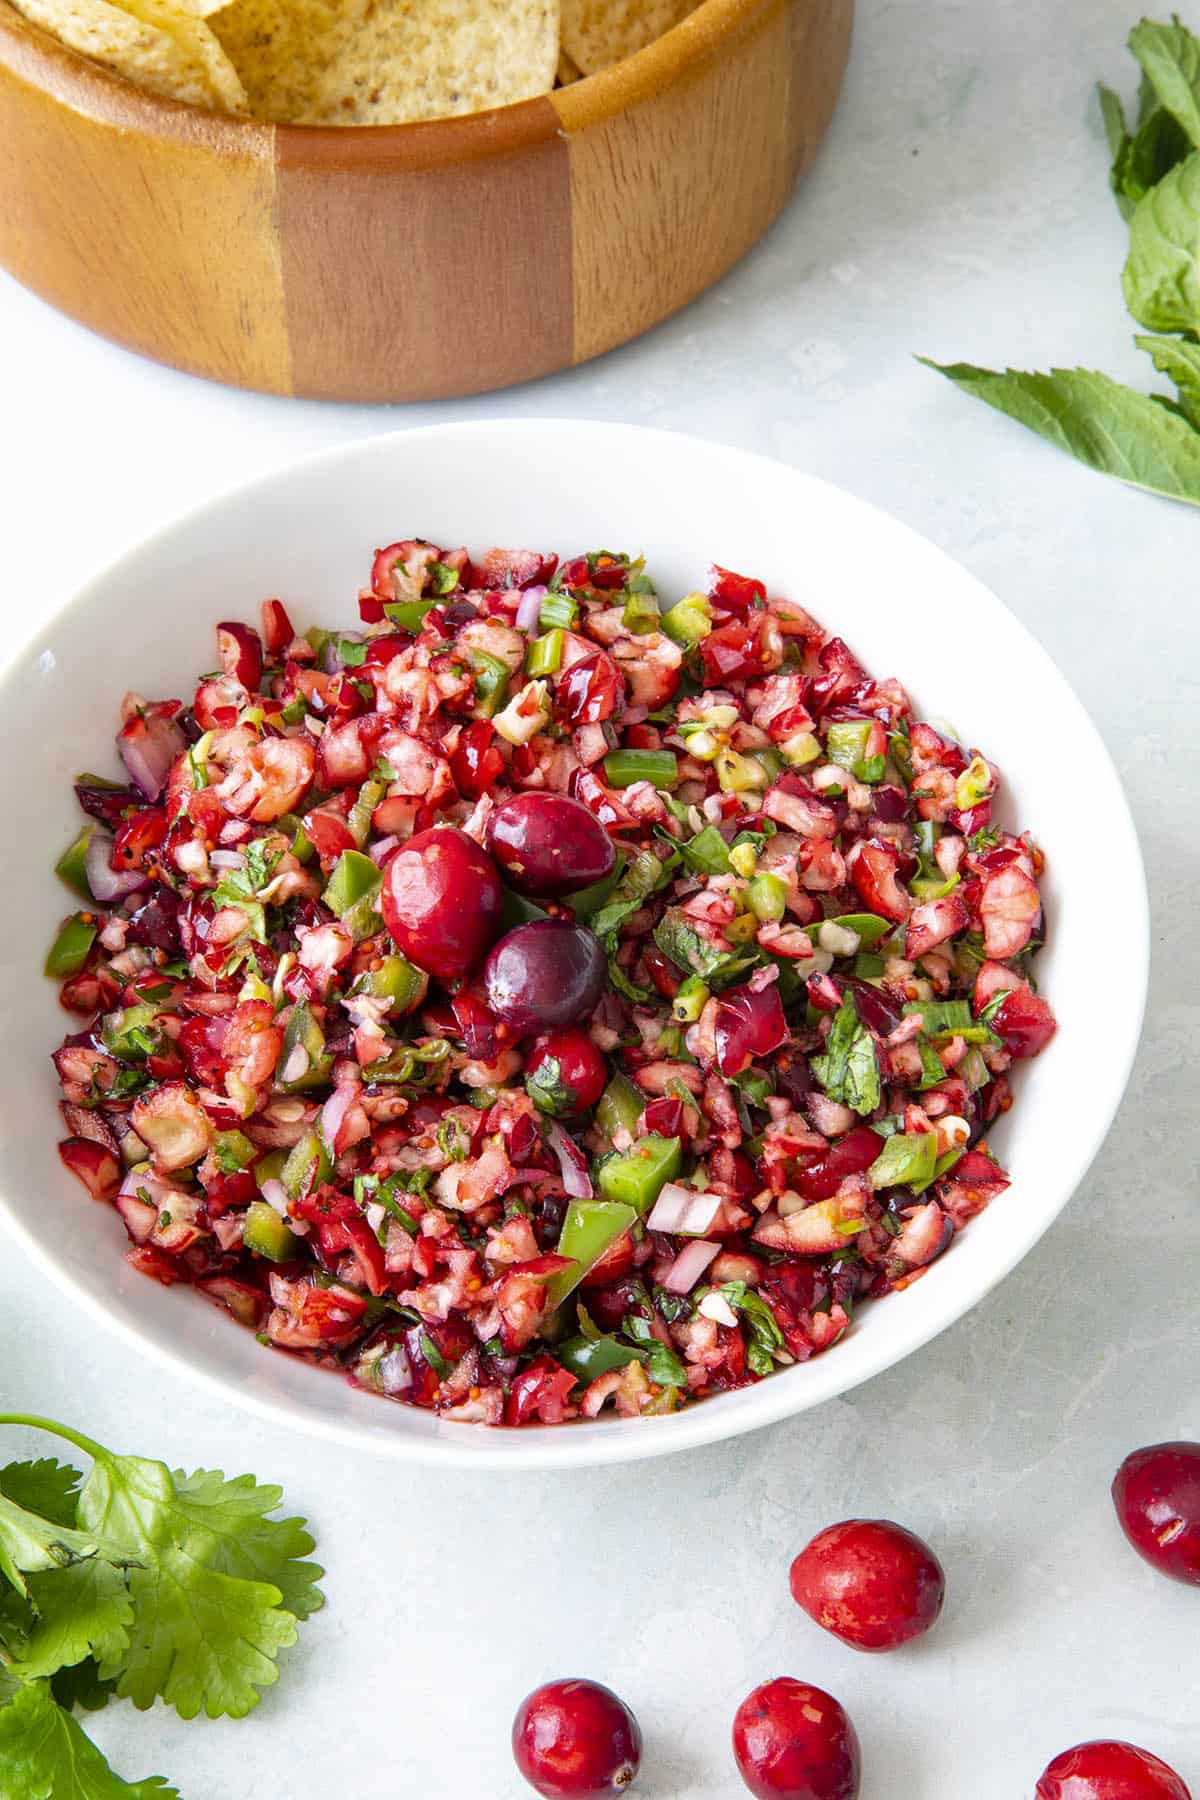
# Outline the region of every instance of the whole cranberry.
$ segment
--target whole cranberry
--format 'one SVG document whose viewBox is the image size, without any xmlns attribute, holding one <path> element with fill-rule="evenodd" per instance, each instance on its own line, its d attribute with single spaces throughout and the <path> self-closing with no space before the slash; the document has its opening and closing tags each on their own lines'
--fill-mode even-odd
<svg viewBox="0 0 1200 1800">
<path fill-rule="evenodd" d="M 490 817 L 487 845 L 512 886 L 520 892 L 540 898 L 575 893 L 604 879 L 614 868 L 616 853 L 614 842 L 602 825 L 578 800 L 552 793 L 524 792 L 502 802 Z"/>
<path fill-rule="evenodd" d="M 1118 1519 L 1129 1542 L 1152 1567 L 1173 1580 L 1200 1586 L 1200 1442 L 1172 1441 L 1146 1447 L 1131 1453 L 1120 1466 L 1111 1488 Z"/>
<path fill-rule="evenodd" d="M 492 1012 L 523 1035 L 573 1024 L 591 1015 L 604 988 L 608 966 L 597 937 L 587 927 L 556 918 L 545 918 L 517 925 L 496 943 L 488 955 L 483 971 L 486 996 Z"/>
<path fill-rule="evenodd" d="M 380 904 L 385 924 L 401 953 L 426 972 L 447 981 L 463 976 L 488 946 L 500 924 L 502 889 L 495 865 L 475 840 L 455 827 L 437 826 L 414 835 L 392 858 L 385 871 Z"/>
<path fill-rule="evenodd" d="M 855 1800 L 859 1792 L 860 1752 L 854 1727 L 838 1701 L 823 1690 L 788 1677 L 778 1677 L 754 1689 L 737 1709 L 732 1732 L 733 1751 L 742 1780 L 758 1800 Z"/>
<path fill-rule="evenodd" d="M 944 1599 L 944 1573 L 934 1553 L 916 1536 L 891 1521 L 862 1519 L 842 1522 L 819 1532 L 791 1564 L 790 1583 L 793 1598 L 817 1623 L 851 1647 L 868 1652 L 888 1651 L 928 1631 L 938 1618 Z"/>
<path fill-rule="evenodd" d="M 567 1679 L 547 1683 L 528 1695 L 517 1710 L 512 1731 L 512 1750 L 518 1769 L 539 1795 L 567 1799 L 625 1791 L 635 1779 L 640 1761 L 643 1738 L 633 1713 L 614 1692 L 602 1684 L 582 1679 Z"/>
<path fill-rule="evenodd" d="M 1038 1780 L 1035 1800 L 1191 1800 L 1189 1790 L 1177 1774 L 1153 1754 L 1134 1745 L 1114 1740 L 1096 1740 L 1081 1744 L 1056 1756 Z"/>
<path fill-rule="evenodd" d="M 607 1066 L 601 1053 L 588 1035 L 580 1030 L 568 1030 L 550 1034 L 538 1040 L 526 1066 L 526 1088 L 540 1109 L 556 1117 L 573 1116 L 588 1110 L 598 1102 L 607 1084 Z"/>
</svg>

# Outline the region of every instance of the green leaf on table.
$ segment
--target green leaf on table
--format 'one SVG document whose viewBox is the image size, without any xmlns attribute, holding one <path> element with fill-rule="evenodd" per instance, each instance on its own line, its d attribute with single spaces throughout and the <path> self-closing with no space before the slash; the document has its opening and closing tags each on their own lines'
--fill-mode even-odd
<svg viewBox="0 0 1200 1800">
<path fill-rule="evenodd" d="M 1194 332 L 1200 328 L 1200 153 L 1195 152 L 1169 171 L 1138 204 L 1130 221 L 1130 247 L 1122 278 L 1125 301 L 1134 317 L 1151 331 Z"/>
<path fill-rule="evenodd" d="M 15 1462 L 0 1468 L 0 1494 L 19 1506 L 59 1525 L 72 1528 L 76 1522 L 77 1491 L 82 1478 L 79 1471 L 52 1458 Z"/>
<path fill-rule="evenodd" d="M 301 1518 L 277 1520 L 266 1517 L 283 1500 L 281 1487 L 258 1483 L 249 1474 L 227 1480 L 220 1471 L 199 1470 L 189 1475 L 177 1470 L 172 1473 L 177 1493 L 175 1512 L 215 1539 L 208 1561 L 226 1575 L 274 1585 L 282 1592 L 284 1609 L 303 1621 L 324 1605 L 324 1597 L 315 1583 L 325 1570 L 303 1559 L 316 1547 Z"/>
<path fill-rule="evenodd" d="M 87 1711 L 97 1711 L 104 1708 L 115 1691 L 116 1681 L 114 1677 L 102 1678 L 95 1658 L 89 1657 L 78 1663 L 58 1670 L 50 1679 L 51 1690 L 57 1702 L 69 1711 L 79 1707 Z"/>
<path fill-rule="evenodd" d="M 1200 149 L 1200 40 L 1176 18 L 1171 24 L 1144 19 L 1131 31 L 1128 41 L 1130 50 L 1140 63 L 1148 82 L 1164 108 L 1178 123 L 1193 146 Z"/>
<path fill-rule="evenodd" d="M 1093 469 L 1160 495 L 1200 505 L 1200 435 L 1180 416 L 1159 401 L 1128 388 L 1097 372 L 1081 369 L 1056 369 L 1049 372 L 995 371 L 964 363 L 945 365 L 919 358 L 965 391 L 1011 417 Z"/>
<path fill-rule="evenodd" d="M 26 1576 L 41 1571 L 66 1568 L 83 1558 L 95 1556 L 97 1547 L 94 1540 L 83 1533 L 38 1516 L 0 1494 L 0 1571 L 23 1597 L 27 1593 Z"/>
<path fill-rule="evenodd" d="M 1176 338 L 1139 335 L 1134 338 L 1137 346 L 1151 356 L 1156 370 L 1169 377 L 1176 387 L 1180 406 L 1184 414 L 1194 426 L 1200 428 L 1200 345 Z"/>
<path fill-rule="evenodd" d="M 31 1681 L 53 1676 L 62 1668 L 76 1664 L 93 1655 L 105 1667 L 118 1667 L 129 1643 L 129 1628 L 133 1615 L 125 1574 L 98 1556 L 52 1572 L 28 1576 L 29 1597 L 36 1615 L 22 1640 L 13 1649 L 13 1670 L 22 1680 Z"/>
<path fill-rule="evenodd" d="M 158 1776 L 131 1783 L 118 1776 L 75 1720 L 56 1703 L 45 1685 L 26 1686 L 0 1713 L 0 1800 L 179 1800 L 178 1791 Z"/>
<path fill-rule="evenodd" d="M 246 1715 L 259 1701 L 259 1689 L 277 1680 L 277 1652 L 296 1640 L 296 1615 L 283 1609 L 279 1585 L 225 1572 L 238 1561 L 225 1535 L 239 1504 L 203 1492 L 211 1477 L 201 1476 L 201 1491 L 180 1491 L 165 1464 L 137 1457 L 115 1455 L 95 1447 L 95 1460 L 80 1493 L 79 1514 L 82 1523 L 104 1541 L 106 1554 L 127 1556 L 133 1564 L 128 1579 L 133 1611 L 128 1649 L 120 1671 L 117 1692 L 144 1710 L 159 1696 L 187 1719 L 204 1710 L 209 1717 Z M 245 1560 L 280 1560 L 277 1543 L 265 1548 L 259 1538 Z M 118 1672 L 102 1663 L 102 1676 Z M 275 1505 L 279 1491 L 267 1489 Z M 253 1513 L 241 1496 L 242 1511 Z"/>
<path fill-rule="evenodd" d="M 1164 108 L 1155 107 L 1114 160 L 1111 181 L 1122 215 L 1130 220 L 1138 204 L 1170 171 L 1187 158 L 1191 149 L 1190 142 L 1180 126 Z"/>
</svg>

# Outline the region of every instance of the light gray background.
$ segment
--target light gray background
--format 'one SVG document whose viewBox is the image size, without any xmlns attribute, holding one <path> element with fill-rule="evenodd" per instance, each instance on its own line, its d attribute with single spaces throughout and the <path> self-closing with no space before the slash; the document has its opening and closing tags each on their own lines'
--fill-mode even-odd
<svg viewBox="0 0 1200 1800">
<path fill-rule="evenodd" d="M 1134 86 L 1122 45 L 1133 0 L 863 0 L 846 94 L 823 157 L 770 239 L 716 291 L 643 342 L 559 379 L 480 401 L 407 409 L 331 407 L 236 394 L 172 374 L 100 343 L 0 277 L 5 629 L 16 637 L 114 554 L 198 499 L 320 444 L 433 419 L 537 413 L 604 417 L 678 428 L 767 452 L 853 489 L 923 530 L 995 587 L 1059 661 L 1101 727 L 1125 779 L 1142 835 L 1153 897 L 1154 969 L 1146 1037 L 1123 1111 L 1084 1189 L 1046 1239 L 990 1300 L 903 1366 L 797 1422 L 670 1461 L 571 1476 L 443 1476 L 385 1466 L 268 1428 L 167 1379 L 86 1322 L 6 1244 L 0 1244 L 0 1348 L 3 1404 L 62 1417 L 117 1446 L 276 1479 L 318 1526 L 330 1604 L 287 1658 L 286 1679 L 247 1723 L 193 1724 L 113 1707 L 93 1729 L 126 1776 L 165 1772 L 190 1800 L 519 1796 L 506 1745 L 512 1707 L 527 1688 L 555 1673 L 585 1673 L 614 1683 L 638 1709 L 648 1740 L 640 1794 L 698 1800 L 741 1793 L 727 1750 L 731 1712 L 751 1684 L 783 1671 L 830 1686 L 852 1711 L 865 1746 L 864 1800 L 1025 1800 L 1049 1755 L 1087 1735 L 1126 1735 L 1159 1751 L 1200 1791 L 1198 1594 L 1158 1580 L 1126 1550 L 1111 1517 L 1107 1482 L 1127 1449 L 1166 1436 L 1197 1435 L 1197 1102 L 1187 1054 L 1197 1031 L 1198 516 L 1096 478 L 915 365 L 912 353 L 1022 367 L 1079 362 L 1149 385 L 1119 294 L 1124 231 L 1109 195 L 1093 78 Z M 858 1658 L 812 1628 L 787 1596 L 788 1560 L 816 1528 L 847 1513 L 887 1513 L 931 1538 L 946 1562 L 951 1594 L 945 1622 L 926 1644 L 891 1659 Z M 1099 984 L 1122 981 L 1125 921 L 1116 916 Z M 1046 767 L 1046 780 L 1086 784 L 1087 767 Z M 1094 900 L 1105 906 L 1104 840 L 1096 841 Z M 1013 693 L 1013 731 L 1037 731 Z M 8 844 L 9 880 L 21 879 L 20 844 Z"/>
</svg>

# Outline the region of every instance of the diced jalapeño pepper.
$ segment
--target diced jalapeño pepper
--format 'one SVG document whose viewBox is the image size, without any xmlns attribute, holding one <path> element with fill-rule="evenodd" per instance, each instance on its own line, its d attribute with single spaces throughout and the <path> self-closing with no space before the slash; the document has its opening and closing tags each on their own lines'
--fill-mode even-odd
<svg viewBox="0 0 1200 1800">
<path fill-rule="evenodd" d="M 98 931 L 98 921 L 94 915 L 87 913 L 77 913 L 65 921 L 47 955 L 44 967 L 45 974 L 58 980 L 76 975 L 83 969 Z"/>
<path fill-rule="evenodd" d="M 575 1288 L 595 1263 L 636 1221 L 637 1213 L 633 1206 L 608 1200 L 578 1201 L 569 1204 L 563 1223 L 557 1248 L 558 1254 L 572 1259 L 572 1266 L 550 1277 L 546 1284 L 549 1308 L 557 1307 Z"/>
<path fill-rule="evenodd" d="M 347 817 L 347 826 L 361 850 L 370 836 L 372 814 L 386 791 L 386 782 L 377 778 L 371 778 L 364 783 Z"/>
<path fill-rule="evenodd" d="M 326 1050 L 324 1033 L 306 1001 L 300 1000 L 295 1003 L 285 1031 L 275 1078 L 285 1092 L 296 1092 L 322 1085 L 328 1080 L 333 1059 Z"/>
<path fill-rule="evenodd" d="M 662 628 L 671 639 L 690 650 L 708 636 L 713 629 L 712 610 L 707 597 L 699 593 L 693 593 L 686 596 L 669 609 L 662 617 Z"/>
<path fill-rule="evenodd" d="M 621 1129 L 633 1132 L 645 1106 L 645 1099 L 635 1085 L 624 1075 L 618 1073 L 610 1081 L 597 1105 L 596 1118 L 602 1130 L 611 1138 Z"/>
<path fill-rule="evenodd" d="M 711 992 L 701 977 L 693 975 L 685 979 L 677 991 L 673 1001 L 672 1014 L 675 1021 L 681 1024 L 691 1024 L 698 1021 Z"/>
<path fill-rule="evenodd" d="M 679 1138 L 650 1134 L 638 1140 L 630 1151 L 612 1158 L 600 1168 L 599 1183 L 601 1190 L 609 1200 L 623 1202 L 644 1216 L 651 1210 L 663 1186 L 678 1176 L 681 1166 L 681 1146 Z"/>
<path fill-rule="evenodd" d="M 295 1199 L 304 1191 L 311 1171 L 316 1166 L 311 1183 L 312 1188 L 327 1181 L 332 1171 L 332 1162 L 325 1144 L 316 1131 L 309 1129 L 297 1142 L 287 1156 L 280 1178 L 290 1198 Z"/>
<path fill-rule="evenodd" d="M 853 771 L 856 764 L 862 761 L 871 727 L 871 721 L 867 720 L 836 721 L 828 726 L 826 750 L 829 761 L 849 771 Z"/>
<path fill-rule="evenodd" d="M 490 653 L 474 649 L 469 652 L 469 660 L 474 671 L 475 713 L 478 717 L 491 718 L 503 706 L 508 694 L 509 672 L 507 665 L 500 659 Z"/>
<path fill-rule="evenodd" d="M 752 911 L 758 921 L 777 921 L 783 918 L 786 909 L 787 889 L 785 882 L 779 876 L 763 870 L 750 881 L 746 896 Z"/>
<path fill-rule="evenodd" d="M 369 857 L 358 851 L 348 850 L 342 853 L 322 896 L 325 904 L 340 918 L 344 918 L 359 901 L 372 898 L 382 884 L 382 871 Z"/>
<path fill-rule="evenodd" d="M 641 1353 L 632 1346 L 622 1344 L 613 1336 L 604 1334 L 592 1340 L 581 1335 L 569 1338 L 556 1347 L 555 1354 L 558 1361 L 584 1385 L 605 1374 L 641 1359 Z"/>
<path fill-rule="evenodd" d="M 670 751 L 624 749 L 611 752 L 604 759 L 605 779 L 611 787 L 622 788 L 640 781 L 649 781 L 656 787 L 673 788 L 678 780 L 678 768 L 676 754 Z"/>
<path fill-rule="evenodd" d="M 297 1256 L 301 1247 L 300 1241 L 276 1211 L 266 1201 L 258 1200 L 250 1203 L 245 1213 L 243 1233 L 243 1242 L 246 1249 L 273 1262 L 287 1261 Z"/>
<path fill-rule="evenodd" d="M 55 864 L 55 872 L 63 882 L 84 900 L 91 903 L 93 897 L 87 880 L 85 867 L 87 850 L 94 831 L 94 825 L 88 824 L 83 827 L 77 836 L 63 852 Z"/>
<path fill-rule="evenodd" d="M 400 954 L 391 954 L 382 957 L 378 965 L 367 972 L 356 985 L 356 991 L 390 1000 L 394 1013 L 401 1014 L 413 1010 L 423 998 L 428 988 L 428 977 Z"/>
</svg>

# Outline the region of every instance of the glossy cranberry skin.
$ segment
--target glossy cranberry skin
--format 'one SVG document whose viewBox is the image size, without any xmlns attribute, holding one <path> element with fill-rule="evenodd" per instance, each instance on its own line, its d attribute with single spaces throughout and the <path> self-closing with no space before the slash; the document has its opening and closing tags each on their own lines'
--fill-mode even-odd
<svg viewBox="0 0 1200 1800">
<path fill-rule="evenodd" d="M 515 795 L 498 806 L 489 823 L 488 847 L 511 886 L 519 892 L 539 898 L 556 897 L 580 891 L 604 879 L 614 868 L 616 851 L 613 840 L 588 809 L 579 802 L 563 795 L 533 792 Z"/>
<path fill-rule="evenodd" d="M 387 864 L 380 901 L 385 924 L 401 953 L 426 972 L 446 981 L 464 975 L 492 941 L 500 922 L 503 890 L 494 864 L 477 842 L 455 827 L 438 826 L 414 835 Z"/>
<path fill-rule="evenodd" d="M 512 1732 L 512 1750 L 518 1769 L 538 1794 L 554 1800 L 624 1792 L 633 1782 L 640 1762 L 642 1742 L 639 1726 L 631 1710 L 607 1686 L 580 1678 L 549 1682 L 528 1695 L 517 1710 Z"/>
<path fill-rule="evenodd" d="M 792 1563 L 789 1580 L 793 1597 L 815 1622 L 852 1647 L 867 1652 L 889 1651 L 929 1630 L 940 1614 L 944 1597 L 944 1571 L 931 1550 L 916 1536 L 891 1521 L 858 1519 L 838 1523 L 817 1534 Z"/>
<path fill-rule="evenodd" d="M 1191 1800 L 1188 1788 L 1175 1772 L 1153 1754 L 1133 1745 L 1113 1739 L 1086 1742 L 1055 1756 L 1038 1781 L 1035 1800 Z"/>
<path fill-rule="evenodd" d="M 734 1756 L 743 1781 L 757 1800 L 855 1800 L 859 1792 L 860 1752 L 854 1727 L 839 1702 L 823 1690 L 788 1677 L 778 1677 L 755 1688 L 740 1705 L 734 1719 L 732 1736 Z"/>
<path fill-rule="evenodd" d="M 595 935 L 584 927 L 563 920 L 547 918 L 518 925 L 495 944 L 484 965 L 484 984 L 489 1006 L 494 1013 L 521 1034 L 558 1028 L 586 1018 L 596 1005 L 603 990 L 607 969 L 604 953 Z"/>
<path fill-rule="evenodd" d="M 714 1034 L 718 1067 L 722 1075 L 730 1079 L 745 1070 L 754 1059 L 768 1055 L 787 1041 L 788 1031 L 776 984 L 757 991 L 746 985 L 729 990 L 720 997 L 715 1021 Z"/>
<path fill-rule="evenodd" d="M 556 705 L 563 719 L 572 726 L 601 722 L 610 717 L 615 710 L 622 691 L 622 680 L 613 660 L 605 651 L 597 650 L 571 664 L 558 680 L 555 691 Z"/>
<path fill-rule="evenodd" d="M 1158 1572 L 1181 1583 L 1200 1586 L 1200 1442 L 1174 1441 L 1145 1447 L 1130 1454 L 1121 1465 L 1112 1485 L 1112 1495 L 1120 1525 L 1132 1547 Z"/>
<path fill-rule="evenodd" d="M 560 1116 L 571 1116 L 587 1111 L 598 1102 L 607 1084 L 608 1072 L 603 1055 L 584 1031 L 569 1030 L 551 1034 L 539 1040 L 526 1064 L 526 1076 L 533 1077 L 550 1059 L 558 1063 L 557 1086 L 564 1090 L 568 1111 Z"/>
<path fill-rule="evenodd" d="M 797 1170 L 795 1177 L 796 1190 L 806 1199 L 812 1201 L 831 1198 L 841 1186 L 844 1180 L 869 1168 L 883 1150 L 884 1140 L 879 1134 L 864 1126 L 854 1128 L 839 1139 L 817 1160 Z"/>
</svg>

